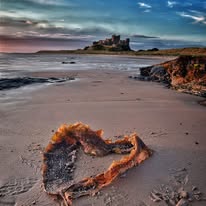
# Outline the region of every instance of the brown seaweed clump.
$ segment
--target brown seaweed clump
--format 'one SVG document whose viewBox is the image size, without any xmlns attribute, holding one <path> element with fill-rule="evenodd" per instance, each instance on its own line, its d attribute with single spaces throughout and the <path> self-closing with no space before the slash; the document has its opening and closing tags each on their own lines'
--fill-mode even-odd
<svg viewBox="0 0 206 206">
<path fill-rule="evenodd" d="M 149 157 L 152 153 L 151 151 L 136 134 L 132 134 L 114 142 L 110 140 L 104 140 L 102 137 L 103 131 L 101 130 L 95 131 L 91 130 L 89 126 L 81 123 L 77 123 L 69 126 L 65 125 L 61 126 L 53 136 L 50 142 L 46 148 L 43 157 L 43 177 L 44 189 L 48 194 L 61 196 L 63 198 L 65 205 L 72 205 L 72 200 L 85 195 L 94 195 L 102 188 L 108 185 L 119 175 L 131 168 L 136 166 Z M 76 153 L 78 148 L 82 148 L 85 153 L 96 156 L 104 156 L 112 153 L 123 154 L 128 154 L 120 159 L 119 161 L 114 161 L 107 170 L 95 176 L 89 177 L 77 182 L 73 181 L 73 174 L 75 167 Z"/>
</svg>

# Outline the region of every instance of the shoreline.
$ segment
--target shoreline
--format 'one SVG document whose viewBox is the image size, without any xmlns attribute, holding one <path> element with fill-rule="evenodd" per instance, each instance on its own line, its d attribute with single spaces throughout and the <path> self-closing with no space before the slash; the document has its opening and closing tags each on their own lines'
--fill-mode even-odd
<svg viewBox="0 0 206 206">
<path fill-rule="evenodd" d="M 74 206 L 89 205 L 97 205 L 104 206 L 111 199 L 113 206 L 125 205 L 138 206 L 142 203 L 153 205 L 149 197 L 150 192 L 161 184 L 168 184 L 172 169 L 186 168 L 189 175 L 188 187 L 197 186 L 202 193 L 206 194 L 205 161 L 206 151 L 205 128 L 204 124 L 206 120 L 205 108 L 197 103 L 202 98 L 167 89 L 162 85 L 152 82 L 134 81 L 128 78 L 128 72 L 109 70 L 92 70 L 88 71 L 79 71 L 77 76 L 82 80 L 69 83 L 55 85 L 32 92 L 31 98 L 24 102 L 11 107 L 9 105 L 5 111 L 1 106 L 1 123 L 0 127 L 1 137 L 0 158 L 1 164 L 0 171 L 1 175 L 0 184 L 0 192 L 7 195 L 0 197 L 0 203 L 12 202 L 18 206 L 26 206 L 34 204 L 40 206 L 59 205 L 41 189 L 41 175 L 42 153 L 54 132 L 62 124 L 80 121 L 90 125 L 92 129 L 96 130 L 101 128 L 105 131 L 104 138 L 116 138 L 120 135 L 137 132 L 146 144 L 155 151 L 153 156 L 141 165 L 130 170 L 121 178 L 117 178 L 112 184 L 100 191 L 100 194 L 94 197 L 83 197 L 74 201 Z M 99 158 L 95 161 L 83 154 L 79 154 L 78 164 L 82 170 L 86 169 L 87 175 L 101 173 L 101 168 L 117 157 Z M 85 174 L 77 169 L 76 178 L 83 178 Z M 23 192 L 18 191 L 17 186 L 21 188 Z M 8 195 L 9 192 L 17 195 Z M 203 203 L 195 203 L 199 206 Z M 8 189 L 7 185 L 11 185 Z"/>
</svg>

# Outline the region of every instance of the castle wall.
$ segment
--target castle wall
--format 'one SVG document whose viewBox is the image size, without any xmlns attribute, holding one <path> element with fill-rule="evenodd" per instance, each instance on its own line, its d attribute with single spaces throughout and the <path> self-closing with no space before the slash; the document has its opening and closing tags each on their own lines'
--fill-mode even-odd
<svg viewBox="0 0 206 206">
<path fill-rule="evenodd" d="M 130 43 L 130 39 L 128 38 L 124 40 L 120 40 L 120 35 L 112 35 L 112 38 L 108 38 L 104 40 L 101 40 L 93 42 L 93 46 L 99 45 L 104 46 L 109 46 L 121 48 L 121 47 L 127 50 L 130 50 L 129 43 Z"/>
</svg>

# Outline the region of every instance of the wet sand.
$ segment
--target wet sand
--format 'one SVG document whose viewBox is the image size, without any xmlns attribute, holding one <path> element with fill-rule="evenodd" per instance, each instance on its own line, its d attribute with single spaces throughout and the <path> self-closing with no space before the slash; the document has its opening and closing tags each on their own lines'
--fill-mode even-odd
<svg viewBox="0 0 206 206">
<path fill-rule="evenodd" d="M 60 204 L 52 198 L 46 195 L 43 191 L 41 183 L 41 176 L 42 150 L 48 143 L 54 131 L 63 123 L 72 123 L 80 121 L 91 126 L 95 130 L 102 128 L 105 132 L 103 137 L 108 138 L 133 132 L 137 132 L 146 144 L 155 151 L 152 157 L 139 166 L 130 170 L 122 177 L 117 179 L 109 186 L 105 188 L 95 197 L 83 197 L 74 201 L 74 206 L 105 205 L 119 206 L 128 205 L 135 206 L 144 205 L 153 205 L 149 197 L 150 192 L 161 184 L 168 184 L 171 177 L 171 171 L 181 168 L 185 168 L 189 176 L 188 186 L 196 185 L 206 195 L 206 164 L 205 160 L 206 154 L 206 129 L 205 125 L 206 119 L 206 108 L 196 103 L 203 98 L 181 93 L 167 89 L 162 85 L 156 83 L 135 81 L 128 78 L 128 72 L 112 71 L 93 71 L 79 71 L 75 73 L 78 81 L 52 85 L 43 89 L 33 92 L 30 98 L 16 104 L 4 105 L 0 106 L 0 163 L 0 205 L 16 205 L 21 206 L 36 205 L 43 206 Z M 75 175 L 77 179 L 89 174 L 96 174 L 107 168 L 111 161 L 118 158 L 118 155 L 109 156 L 95 159 L 80 153 L 78 162 L 80 169 Z M 67 73 L 55 73 L 51 75 L 60 77 L 71 74 Z M 49 77 L 50 73 L 46 72 L 40 76 Z M 201 202 L 197 202 L 192 205 L 205 205 Z M 34 76 L 39 76 L 37 72 Z"/>
</svg>

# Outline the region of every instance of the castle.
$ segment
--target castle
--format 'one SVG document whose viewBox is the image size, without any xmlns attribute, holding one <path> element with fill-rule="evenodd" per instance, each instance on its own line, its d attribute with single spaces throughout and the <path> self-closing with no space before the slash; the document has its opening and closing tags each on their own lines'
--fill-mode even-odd
<svg viewBox="0 0 206 206">
<path fill-rule="evenodd" d="M 132 50 L 130 48 L 129 42 L 130 44 L 130 39 L 128 38 L 124 39 L 126 40 L 121 40 L 120 37 L 120 35 L 112 35 L 112 38 L 107 38 L 104 40 L 94 41 L 92 46 L 90 47 L 86 47 L 85 50 L 89 49 L 96 50 L 101 50 L 118 51 L 128 51 Z"/>
</svg>

